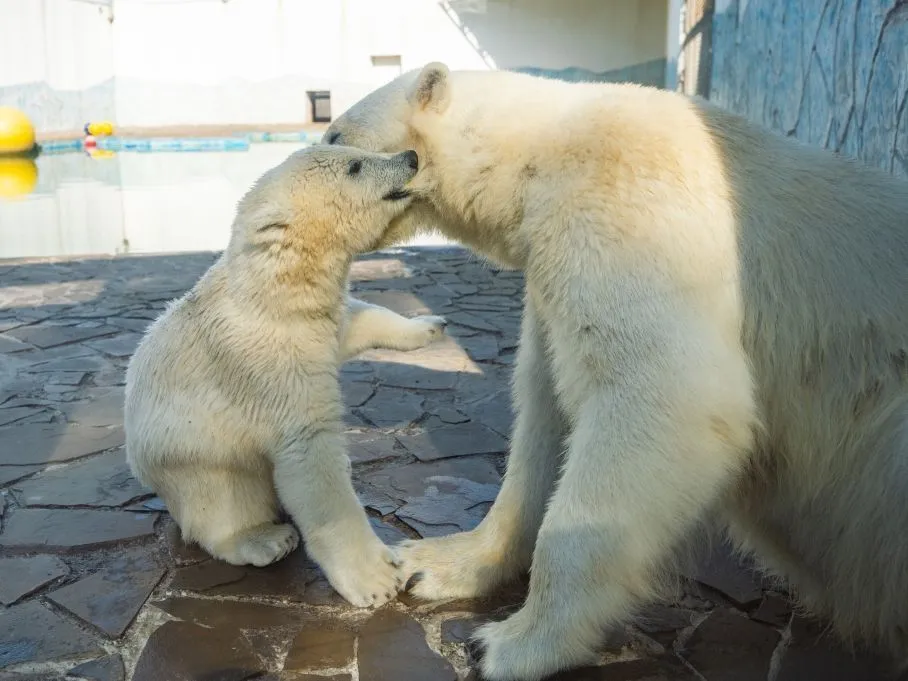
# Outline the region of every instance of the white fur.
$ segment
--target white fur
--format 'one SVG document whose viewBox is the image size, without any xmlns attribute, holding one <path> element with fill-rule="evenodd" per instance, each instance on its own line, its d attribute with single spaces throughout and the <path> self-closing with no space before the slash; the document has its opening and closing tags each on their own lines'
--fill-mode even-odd
<svg viewBox="0 0 908 681">
<path fill-rule="evenodd" d="M 348 322 L 342 332 L 341 359 L 347 360 L 369 349 L 377 348 L 410 351 L 424 347 L 441 337 L 446 321 L 442 316 L 426 315 L 411 319 L 406 318 L 386 308 L 347 297 Z"/>
<path fill-rule="evenodd" d="M 128 459 L 137 477 L 162 496 L 187 541 L 196 541 L 214 556 L 234 564 L 266 565 L 282 558 L 299 544 L 297 532 L 290 524 L 275 524 L 282 504 L 302 532 L 307 551 L 342 596 L 357 606 L 380 605 L 394 596 L 401 580 L 393 552 L 376 537 L 353 490 L 342 428 L 342 404 L 337 375 L 339 362 L 369 348 L 417 349 L 441 337 L 444 321 L 439 317 L 404 318 L 391 311 L 347 296 L 347 278 L 352 257 L 372 246 L 407 202 L 382 199 L 389 190 L 402 187 L 414 173 L 404 160 L 349 149 L 315 148 L 296 153 L 262 178 L 240 203 L 229 247 L 191 291 L 174 303 L 147 331 L 128 367 L 125 415 Z M 354 178 L 347 171 L 352 160 L 361 161 L 362 169 Z"/>
<path fill-rule="evenodd" d="M 427 599 L 479 596 L 532 566 L 529 597 L 520 612 L 477 633 L 486 650 L 481 668 L 490 681 L 531 681 L 591 659 L 605 627 L 616 625 L 652 594 L 669 557 L 699 521 L 716 511 L 740 547 L 755 552 L 768 569 L 787 577 L 807 606 L 830 618 L 841 635 L 881 645 L 905 660 L 908 613 L 908 242 L 908 185 L 882 172 L 773 134 L 697 99 L 627 84 L 571 84 L 505 72 L 453 72 L 435 63 L 401 78 L 359 102 L 329 128 L 327 139 L 380 151 L 414 147 L 425 162 L 413 185 L 424 198 L 391 224 L 387 237 L 401 238 L 425 226 L 438 228 L 504 266 L 526 270 L 526 301 L 514 390 L 517 418 L 504 487 L 486 519 L 473 532 L 407 543 L 400 551 L 407 574 L 422 574 L 414 594 Z"/>
</svg>

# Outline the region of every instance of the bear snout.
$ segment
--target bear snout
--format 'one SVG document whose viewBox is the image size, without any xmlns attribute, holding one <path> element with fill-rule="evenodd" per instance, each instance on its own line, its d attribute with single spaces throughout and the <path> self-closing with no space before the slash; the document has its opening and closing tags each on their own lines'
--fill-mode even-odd
<svg viewBox="0 0 908 681">
<path fill-rule="evenodd" d="M 404 159 L 410 169 L 417 171 L 419 166 L 419 160 L 417 152 L 413 150 L 409 150 L 403 153 Z"/>
</svg>

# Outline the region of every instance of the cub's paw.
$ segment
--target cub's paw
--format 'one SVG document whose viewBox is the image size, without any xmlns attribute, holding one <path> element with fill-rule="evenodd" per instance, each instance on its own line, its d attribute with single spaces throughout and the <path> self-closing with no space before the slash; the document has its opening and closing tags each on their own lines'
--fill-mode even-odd
<svg viewBox="0 0 908 681">
<path fill-rule="evenodd" d="M 447 321 L 443 316 L 431 315 L 423 315 L 411 318 L 410 321 L 418 323 L 424 328 L 426 333 L 432 337 L 442 336 L 447 325 Z"/>
<path fill-rule="evenodd" d="M 327 559 L 319 562 L 331 586 L 346 600 L 356 607 L 378 607 L 394 599 L 403 585 L 403 577 L 395 551 L 376 538 L 365 546 L 357 546 L 352 543 Z"/>
<path fill-rule="evenodd" d="M 235 565 L 253 565 L 257 567 L 263 567 L 280 560 L 297 548 L 299 541 L 299 535 L 296 529 L 290 524 L 277 524 L 267 523 L 242 532 L 223 542 L 213 552 L 215 556 Z"/>
<path fill-rule="evenodd" d="M 445 318 L 440 316 L 428 315 L 424 316 L 418 316 L 407 320 L 407 325 L 400 342 L 402 349 L 411 350 L 419 349 L 439 340 L 444 336 L 444 332 L 447 322 Z"/>
</svg>

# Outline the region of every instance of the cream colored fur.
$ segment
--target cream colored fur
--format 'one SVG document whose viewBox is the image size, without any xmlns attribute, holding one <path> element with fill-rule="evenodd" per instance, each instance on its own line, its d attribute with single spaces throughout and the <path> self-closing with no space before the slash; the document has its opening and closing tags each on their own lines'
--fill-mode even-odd
<svg viewBox="0 0 908 681">
<path fill-rule="evenodd" d="M 504 487 L 486 519 L 472 532 L 407 543 L 400 552 L 407 573 L 422 575 L 413 592 L 424 599 L 479 596 L 532 567 L 529 597 L 520 612 L 477 631 L 485 650 L 482 671 L 490 681 L 530 681 L 591 659 L 606 627 L 618 624 L 651 595 L 668 558 L 700 520 L 718 515 L 740 548 L 755 552 L 768 569 L 787 578 L 806 606 L 830 618 L 843 637 L 876 643 L 905 660 L 908 609 L 908 185 L 882 172 L 771 133 L 696 99 L 627 84 L 571 84 L 505 72 L 453 72 L 437 63 L 402 77 L 358 103 L 326 132 L 327 140 L 380 151 L 416 148 L 424 166 L 412 185 L 423 198 L 392 224 L 387 238 L 401 238 L 424 226 L 435 227 L 502 265 L 526 271 L 526 299 L 514 388 L 517 417 Z"/>
<path fill-rule="evenodd" d="M 302 533 L 308 554 L 321 565 L 333 587 L 354 606 L 380 605 L 396 595 L 400 575 L 392 552 L 376 537 L 353 491 L 342 426 L 342 403 L 337 375 L 340 362 L 368 348 L 418 349 L 441 337 L 444 320 L 438 317 L 404 318 L 391 311 L 347 296 L 347 279 L 353 255 L 370 250 L 409 199 L 386 200 L 388 192 L 401 189 L 414 173 L 412 155 L 382 156 L 352 149 L 317 147 L 296 153 L 261 178 L 240 203 L 229 247 L 192 290 L 176 302 L 149 328 L 127 370 L 125 417 L 128 459 L 137 477 L 161 495 L 187 541 L 196 541 L 211 554 L 230 563 L 263 566 L 280 559 L 298 545 L 298 533 L 291 524 L 277 524 L 279 508 L 284 506 Z"/>
</svg>

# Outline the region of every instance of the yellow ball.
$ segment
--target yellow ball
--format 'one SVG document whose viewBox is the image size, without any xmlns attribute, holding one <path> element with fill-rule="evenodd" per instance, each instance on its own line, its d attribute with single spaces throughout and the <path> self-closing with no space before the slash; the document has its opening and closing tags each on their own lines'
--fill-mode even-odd
<svg viewBox="0 0 908 681">
<path fill-rule="evenodd" d="M 20 110 L 10 107 L 0 107 L 0 154 L 18 153 L 31 150 L 35 144 L 35 134 L 33 126 L 27 116 Z"/>
<path fill-rule="evenodd" d="M 90 123 L 88 126 L 88 134 L 95 136 L 109 136 L 113 135 L 114 129 L 113 124 L 108 121 L 99 121 L 101 122 Z"/>
<path fill-rule="evenodd" d="M 37 184 L 38 176 L 37 166 L 33 160 L 25 158 L 0 158 L 0 199 L 8 199 L 22 197 L 31 193 Z"/>
</svg>

